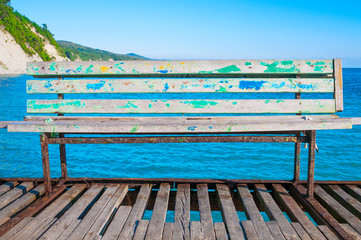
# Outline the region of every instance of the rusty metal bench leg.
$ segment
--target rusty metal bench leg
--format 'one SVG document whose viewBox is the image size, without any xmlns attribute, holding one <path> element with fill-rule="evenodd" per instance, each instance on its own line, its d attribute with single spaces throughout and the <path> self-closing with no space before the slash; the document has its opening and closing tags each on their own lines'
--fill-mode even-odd
<svg viewBox="0 0 361 240">
<path fill-rule="evenodd" d="M 48 133 L 42 133 L 40 136 L 41 149 L 42 159 L 43 170 L 44 180 L 45 189 L 46 195 L 49 195 L 52 189 L 51 188 L 51 183 L 50 170 L 49 159 L 48 140 L 49 136 Z"/>
<path fill-rule="evenodd" d="M 300 174 L 300 166 L 301 148 L 301 143 L 300 139 L 301 133 L 299 132 L 300 133 L 296 133 L 297 141 L 295 144 L 295 148 L 294 163 L 294 177 L 293 181 L 296 183 L 299 182 Z"/>
<path fill-rule="evenodd" d="M 68 177 L 67 175 L 67 171 L 66 154 L 66 149 L 65 144 L 59 144 L 60 154 L 61 170 L 62 178 L 66 181 Z M 62 133 L 60 133 L 59 136 L 59 138 L 64 138 L 64 134 Z"/>
<path fill-rule="evenodd" d="M 309 138 L 308 165 L 308 170 L 307 189 L 307 193 L 308 197 L 313 197 L 314 193 L 314 178 L 315 158 L 315 148 L 316 142 L 315 144 L 316 136 L 316 131 L 314 130 L 310 131 L 307 131 L 307 137 Z"/>
</svg>

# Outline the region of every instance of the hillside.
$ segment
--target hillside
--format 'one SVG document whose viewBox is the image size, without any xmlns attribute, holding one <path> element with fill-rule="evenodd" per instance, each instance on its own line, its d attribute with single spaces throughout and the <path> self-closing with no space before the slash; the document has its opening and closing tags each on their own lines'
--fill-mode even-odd
<svg viewBox="0 0 361 240">
<path fill-rule="evenodd" d="M 91 48 L 67 41 L 57 41 L 57 42 L 61 47 L 65 53 L 66 57 L 73 61 L 76 60 L 88 61 L 90 60 L 94 61 L 99 60 L 136 60 L 147 59 L 144 57 L 133 53 L 127 54 L 118 54 L 98 49 Z"/>
<path fill-rule="evenodd" d="M 46 24 L 39 25 L 15 10 L 10 5 L 10 0 L 0 0 L 0 74 L 21 74 L 26 72 L 26 63 L 30 61 L 58 61 L 81 60 L 85 61 L 90 60 L 137 60 L 147 59 L 134 53 L 128 54 L 119 54 L 87 47 L 67 41 L 56 41 L 53 34 L 49 30 Z"/>
</svg>

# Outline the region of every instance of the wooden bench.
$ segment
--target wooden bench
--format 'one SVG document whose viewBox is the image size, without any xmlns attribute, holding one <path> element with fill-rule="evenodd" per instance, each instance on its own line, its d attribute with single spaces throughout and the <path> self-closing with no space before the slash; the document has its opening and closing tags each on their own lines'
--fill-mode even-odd
<svg viewBox="0 0 361 240">
<path fill-rule="evenodd" d="M 63 180 L 69 179 L 67 175 L 65 144 L 102 143 L 148 143 L 221 142 L 288 142 L 295 143 L 294 168 L 294 181 L 299 182 L 301 143 L 308 143 L 308 195 L 313 196 L 316 130 L 352 128 L 352 120 L 331 115 L 343 110 L 342 79 L 341 59 L 332 60 L 240 60 L 156 61 L 60 62 L 36 62 L 28 63 L 28 74 L 36 78 L 27 81 L 27 94 L 57 94 L 57 99 L 27 100 L 27 113 L 32 114 L 47 114 L 43 116 L 26 116 L 22 122 L 12 122 L 8 124 L 8 132 L 40 132 L 44 178 L 47 193 L 51 193 L 48 144 L 60 144 L 61 171 Z M 117 134 L 112 137 L 94 137 L 86 134 Z M 85 98 L 72 99 L 73 94 L 87 94 Z M 82 134 L 82 137 L 71 137 L 71 134 Z M 176 98 L 170 93 L 177 93 Z M 131 98 L 124 98 L 132 93 Z"/>
</svg>

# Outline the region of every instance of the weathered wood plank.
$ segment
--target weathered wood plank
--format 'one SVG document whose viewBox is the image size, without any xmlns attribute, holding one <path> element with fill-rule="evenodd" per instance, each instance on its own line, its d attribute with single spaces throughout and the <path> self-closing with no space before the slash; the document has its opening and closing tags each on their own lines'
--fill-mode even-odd
<svg viewBox="0 0 361 240">
<path fill-rule="evenodd" d="M 22 184 L 18 185 L 14 188 L 0 196 L 0 209 L 4 208 L 7 205 L 19 197 L 25 194 L 34 187 L 34 183 L 32 182 L 23 182 Z"/>
<path fill-rule="evenodd" d="M 349 224 L 345 223 L 343 224 L 341 224 L 343 228 L 357 240 L 361 240 L 361 235 L 350 226 Z"/>
<path fill-rule="evenodd" d="M 24 195 L 19 198 L 5 207 L 0 211 L 0 225 L 1 225 L 10 219 L 12 215 L 13 215 L 26 207 L 32 202 L 34 201 L 42 195 L 45 193 L 44 185 L 42 184 L 29 191 Z"/>
<path fill-rule="evenodd" d="M 11 238 L 12 240 L 19 239 L 27 239 L 27 238 L 31 239 L 32 237 L 44 232 L 49 228 L 48 224 L 52 222 L 57 214 L 65 208 L 77 196 L 86 188 L 86 184 L 75 184 L 58 198 L 54 202 L 41 212 L 29 223 L 28 223 L 24 229 L 16 234 Z"/>
<path fill-rule="evenodd" d="M 111 216 L 115 209 L 117 209 L 123 200 L 128 191 L 128 185 L 121 185 L 117 190 L 103 209 L 100 214 L 96 219 L 93 224 L 84 237 L 84 239 L 93 239 L 97 236 L 100 236 L 100 233 L 109 220 Z"/>
<path fill-rule="evenodd" d="M 232 74 L 262 73 L 271 74 L 333 74 L 333 60 L 165 60 L 147 60 L 145 61 L 100 61 L 78 62 L 27 62 L 27 74 L 36 76 L 49 75 L 75 76 L 80 75 L 136 75 L 149 74 L 164 75 L 187 74 L 207 75 L 210 74 Z"/>
<path fill-rule="evenodd" d="M 281 184 L 273 184 L 272 189 L 278 201 L 282 203 L 282 204 L 286 209 L 288 215 L 291 219 L 291 220 L 299 222 L 305 229 L 307 231 L 311 238 L 316 239 L 322 240 L 326 240 L 326 239 L 312 221 L 311 221 L 293 198 L 286 190 Z M 297 231 L 296 227 L 293 225 L 296 230 Z"/>
<path fill-rule="evenodd" d="M 327 225 L 318 225 L 319 230 L 321 231 L 328 240 L 339 240 L 339 239 L 332 231 Z"/>
<path fill-rule="evenodd" d="M 173 235 L 174 225 L 172 222 L 166 222 L 164 225 L 163 235 L 162 236 L 162 240 L 166 240 L 173 239 Z"/>
<path fill-rule="evenodd" d="M 135 224 L 136 226 L 137 221 L 141 220 L 150 197 L 151 190 L 152 186 L 151 184 L 142 184 L 141 188 L 137 196 L 137 199 L 129 215 L 119 236 L 118 239 L 132 239 L 132 238 L 134 234 Z"/>
<path fill-rule="evenodd" d="M 16 182 L 9 182 L 2 184 L 0 187 L 0 196 L 10 190 L 17 186 L 20 183 Z"/>
<path fill-rule="evenodd" d="M 202 240 L 201 225 L 200 221 L 191 221 L 190 224 L 190 239 L 193 240 Z"/>
<path fill-rule="evenodd" d="M 168 208 L 168 204 L 170 192 L 170 185 L 167 183 L 161 183 L 157 195 L 157 196 L 153 210 L 153 213 L 147 230 L 145 239 L 148 240 L 155 240 L 159 239 L 160 240 L 162 239 L 163 229 L 166 218 L 166 216 Z"/>
<path fill-rule="evenodd" d="M 217 240 L 228 240 L 228 238 L 226 228 L 224 223 L 222 222 L 218 222 L 214 223 L 214 226 L 216 237 Z"/>
<path fill-rule="evenodd" d="M 63 114 L 70 113 L 117 113 L 121 114 L 130 113 L 199 113 L 207 114 L 214 113 L 306 113 L 335 113 L 335 99 L 288 99 L 240 100 L 236 99 L 232 100 L 173 100 L 155 100 L 131 99 L 127 100 L 121 99 L 117 100 L 105 99 L 100 99 L 96 100 L 92 99 L 62 100 L 27 100 L 27 113 L 59 113 Z"/>
<path fill-rule="evenodd" d="M 94 184 L 75 202 L 73 206 L 62 215 L 57 222 L 53 225 L 45 232 L 41 238 L 43 240 L 56 240 L 61 235 L 63 231 L 69 227 L 76 219 L 78 219 L 83 212 L 89 205 L 97 196 L 103 188 L 103 186 L 95 184 Z"/>
<path fill-rule="evenodd" d="M 276 221 L 270 221 L 266 222 L 266 224 L 274 239 L 277 240 L 285 240 L 285 239 Z"/>
<path fill-rule="evenodd" d="M 8 132 L 48 132 L 77 133 L 126 133 L 130 134 L 135 133 L 220 133 L 243 132 L 299 131 L 327 129 L 348 129 L 352 128 L 352 124 L 350 120 L 340 119 L 304 120 L 286 120 L 272 121 L 272 119 L 263 121 L 262 120 L 246 121 L 240 119 L 237 121 L 213 122 L 206 121 L 175 123 L 156 121 L 150 121 L 136 122 L 137 121 L 129 122 L 112 121 L 108 122 L 97 122 L 63 121 L 48 123 L 43 123 L 26 121 L 22 122 L 15 122 L 8 126 Z"/>
<path fill-rule="evenodd" d="M 246 184 L 241 184 L 236 186 L 238 191 L 237 191 L 241 199 L 242 205 L 247 217 L 252 221 L 255 229 L 260 240 L 269 240 L 273 239 L 273 238 L 263 219 L 249 190 Z"/>
<path fill-rule="evenodd" d="M 81 222 L 81 219 L 75 219 L 56 239 L 59 240 L 67 240 L 68 238 Z"/>
<path fill-rule="evenodd" d="M 361 202 L 361 188 L 360 188 L 355 185 L 345 185 L 347 186 L 343 189 L 349 194 L 360 202 Z"/>
<path fill-rule="evenodd" d="M 247 240 L 257 240 L 259 239 L 255 228 L 251 220 L 246 220 L 241 222 Z M 273 239 L 272 236 L 271 239 Z"/>
<path fill-rule="evenodd" d="M 331 214 L 335 214 L 342 218 L 344 220 L 350 225 L 358 232 L 361 233 L 361 223 L 360 219 L 359 219 L 351 213 L 343 206 L 331 196 L 323 189 L 319 186 L 315 186 L 316 199 L 326 204 L 328 208 L 328 209 L 332 211 Z"/>
<path fill-rule="evenodd" d="M 241 228 L 239 219 L 233 202 L 228 186 L 223 184 L 217 184 L 216 187 L 217 192 L 220 204 L 222 214 L 227 230 L 230 239 L 232 240 L 237 239 L 237 240 L 242 239 L 244 239 L 243 233 Z"/>
<path fill-rule="evenodd" d="M 203 236 L 202 236 L 204 239 L 213 240 L 215 239 L 215 235 L 214 231 L 212 215 L 211 214 L 211 210 L 209 198 L 208 189 L 207 184 L 197 184 L 197 195 L 201 225 L 202 232 Z"/>
<path fill-rule="evenodd" d="M 256 184 L 255 187 L 256 194 L 261 203 L 264 207 L 267 213 L 270 220 L 274 220 L 277 222 L 279 227 L 286 239 L 299 239 L 298 235 L 294 229 L 288 221 L 275 201 L 272 197 L 268 192 L 267 188 L 262 184 Z"/>
<path fill-rule="evenodd" d="M 175 208 L 174 223 L 173 240 L 177 240 L 180 239 L 185 240 L 189 240 L 190 238 L 190 185 L 188 184 L 178 184 L 177 188 L 176 203 Z"/>
<path fill-rule="evenodd" d="M 343 88 L 342 69 L 342 64 L 341 59 L 334 59 L 334 74 L 333 72 L 335 79 L 334 83 L 335 85 L 334 98 L 336 102 L 336 111 L 339 112 L 343 111 Z"/>
<path fill-rule="evenodd" d="M 24 219 L 17 224 L 7 232 L 1 237 L 0 236 L 0 240 L 7 240 L 9 239 L 24 228 L 27 224 L 33 220 L 33 217 L 25 217 Z"/>
<path fill-rule="evenodd" d="M 359 218 L 360 220 L 361 218 L 361 204 L 358 200 L 354 198 L 346 192 L 338 185 L 327 185 L 327 188 L 331 191 L 327 192 L 330 194 L 340 203 L 353 214 Z"/>
<path fill-rule="evenodd" d="M 336 231 L 338 235 L 339 235 L 343 238 L 341 239 L 353 240 L 352 236 L 344 230 L 342 226 L 340 224 L 327 210 L 316 198 L 304 198 L 304 197 L 307 193 L 307 189 L 300 184 L 298 185 L 291 185 L 291 187 L 290 188 L 293 194 L 298 200 L 302 202 L 303 206 L 305 206 L 308 212 L 314 211 L 316 211 L 312 213 L 313 218 L 317 221 L 321 223 L 326 224 L 326 223 Z M 319 218 L 320 215 L 323 218 Z"/>
<path fill-rule="evenodd" d="M 139 220 L 138 225 L 137 225 L 133 239 L 134 240 L 143 240 L 145 238 L 145 234 L 146 234 L 149 223 L 149 221 L 147 220 Z"/>
<path fill-rule="evenodd" d="M 53 122 L 64 121 L 73 121 L 88 122 L 97 121 L 95 122 L 104 121 L 110 121 L 133 122 L 135 121 L 140 122 L 148 122 L 146 121 L 155 122 L 171 122 L 175 123 L 190 122 L 195 122 L 204 121 L 211 122 L 242 121 L 274 121 L 292 121 L 305 120 L 305 116 L 297 115 L 288 115 L 258 116 L 228 116 L 224 117 L 220 116 L 201 116 L 191 117 L 193 116 L 185 117 L 180 116 L 174 117 L 154 117 L 150 116 L 144 117 L 134 117 L 126 116 L 128 117 L 108 116 L 49 116 L 26 115 L 23 120 L 25 121 L 38 122 L 43 122 L 46 120 Z M 326 115 L 316 115 L 308 116 L 306 117 L 311 118 L 307 120 L 317 120 L 338 119 L 339 117 L 334 114 L 328 114 Z"/>
<path fill-rule="evenodd" d="M 107 240 L 118 239 L 118 237 L 131 211 L 132 207 L 130 206 L 120 206 L 107 229 L 104 234 L 102 239 L 105 240 Z"/>
<path fill-rule="evenodd" d="M 108 205 L 109 208 L 113 207 L 109 205 L 108 204 L 116 193 L 120 194 L 116 197 L 120 198 L 123 194 L 124 188 L 122 188 L 120 192 L 116 192 L 120 186 L 118 185 L 108 185 L 105 191 L 95 204 L 93 205 L 89 211 L 82 220 L 81 222 L 68 238 L 70 240 L 83 239 L 91 228 L 98 218 L 102 213 L 104 209 Z M 92 233 L 91 231 L 91 236 L 93 233 L 93 238 L 96 233 L 97 235 L 96 229 L 93 229 Z M 117 198 L 114 198 L 113 204 L 116 204 Z M 108 211 L 105 212 L 108 213 Z M 102 223 L 97 223 L 100 224 Z"/>
<path fill-rule="evenodd" d="M 45 93 L 52 94 L 60 94 L 95 93 L 194 93 L 201 92 L 206 93 L 229 92 L 276 92 L 274 93 L 283 92 L 307 93 L 326 92 L 334 92 L 334 80 L 327 78 L 308 78 L 304 79 L 296 78 L 197 78 L 162 78 L 134 79 L 131 78 L 127 79 L 108 79 L 52 80 L 27 80 L 27 94 L 41 94 Z"/>
<path fill-rule="evenodd" d="M 310 236 L 303 227 L 300 223 L 296 222 L 291 222 L 291 224 L 298 234 L 302 240 L 312 240 Z M 323 237 L 322 235 L 323 239 L 326 239 Z M 318 238 L 313 238 L 316 239 Z"/>
</svg>

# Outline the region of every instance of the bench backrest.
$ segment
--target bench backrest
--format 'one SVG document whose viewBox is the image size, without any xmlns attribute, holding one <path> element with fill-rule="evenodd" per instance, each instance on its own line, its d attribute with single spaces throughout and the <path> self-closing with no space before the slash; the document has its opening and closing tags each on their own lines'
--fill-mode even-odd
<svg viewBox="0 0 361 240">
<path fill-rule="evenodd" d="M 59 99 L 47 100 L 27 100 L 27 113 L 55 113 L 59 114 L 76 113 L 127 113 L 158 113 L 207 114 L 214 113 L 255 114 L 278 113 L 287 114 L 332 113 L 343 110 L 342 81 L 341 59 L 332 60 L 242 60 L 152 61 L 118 61 L 96 62 L 34 62 L 28 63 L 27 73 L 37 78 L 47 78 L 49 79 L 27 80 L 27 93 L 32 94 L 58 94 Z M 229 93 L 239 93 L 239 99 L 187 99 L 184 94 L 178 94 L 176 99 L 159 98 L 153 99 L 154 94 L 150 94 L 148 99 L 97 99 L 63 99 L 65 94 L 75 94 L 78 93 L 86 94 L 103 93 Z M 241 96 L 245 93 L 296 93 L 296 99 L 245 99 Z M 301 93 L 333 93 L 333 97 L 326 99 L 301 99 Z"/>
</svg>

